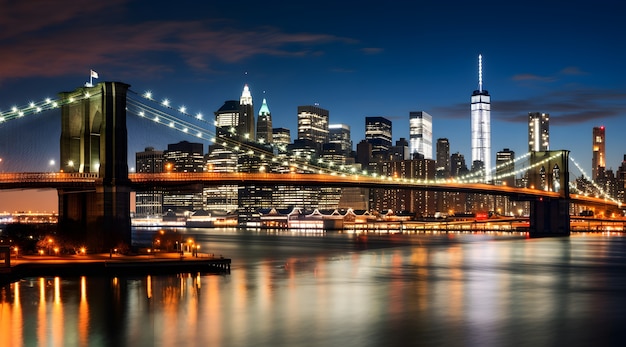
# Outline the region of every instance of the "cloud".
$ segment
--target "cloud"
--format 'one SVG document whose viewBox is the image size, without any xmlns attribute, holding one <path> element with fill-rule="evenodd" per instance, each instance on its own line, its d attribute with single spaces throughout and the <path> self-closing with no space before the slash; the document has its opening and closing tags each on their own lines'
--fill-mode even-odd
<svg viewBox="0 0 626 347">
<path fill-rule="evenodd" d="M 514 81 L 534 81 L 551 82 L 555 80 L 553 77 L 536 75 L 537 74 L 517 74 L 512 77 L 513 82 Z"/>
<path fill-rule="evenodd" d="M 248 30 L 239 30 L 225 27 L 221 21 L 124 21 L 124 0 L 91 3 L 87 6 L 69 6 L 61 12 L 53 2 L 41 0 L 19 2 L 0 0 L 0 49 L 3 53 L 0 68 L 0 78 L 49 77 L 71 74 L 104 65 L 125 67 L 119 71 L 136 70 L 127 72 L 135 74 L 159 73 L 172 70 L 171 64 L 177 60 L 196 70 L 211 71 L 212 66 L 218 63 L 232 63 L 260 55 L 295 57 L 324 54 L 319 47 L 324 44 L 337 43 L 354 44 L 354 40 L 331 35 L 303 33 L 286 33 L 271 27 L 252 28 Z"/>
<path fill-rule="evenodd" d="M 575 124 L 599 120 L 603 121 L 607 119 L 626 115 L 626 92 L 602 89 L 580 88 L 579 89 L 561 90 L 534 96 L 530 96 L 524 99 L 498 101 L 492 99 L 491 110 L 492 121 L 495 120 L 514 123 L 526 123 L 529 112 L 545 112 L 550 114 L 551 123 L 560 125 Z M 468 103 L 459 103 L 454 105 L 433 108 L 432 114 L 443 119 L 468 119 L 470 110 Z"/>
<path fill-rule="evenodd" d="M 572 66 L 568 67 L 567 67 L 561 70 L 559 73 L 563 75 L 586 75 L 587 73 L 583 71 L 578 67 Z"/>
<path fill-rule="evenodd" d="M 361 49 L 362 52 L 367 55 L 374 55 L 379 54 L 383 52 L 383 48 L 373 47 L 366 47 Z"/>
</svg>

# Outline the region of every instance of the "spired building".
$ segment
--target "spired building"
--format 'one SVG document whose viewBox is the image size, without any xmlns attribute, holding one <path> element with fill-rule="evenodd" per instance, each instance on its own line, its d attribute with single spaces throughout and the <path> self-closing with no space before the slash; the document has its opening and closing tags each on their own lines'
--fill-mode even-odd
<svg viewBox="0 0 626 347">
<path fill-rule="evenodd" d="M 250 139 L 251 140 L 255 139 L 255 122 L 253 105 L 252 98 L 248 85 L 246 84 L 244 87 L 242 94 L 240 98 L 239 111 L 239 120 L 238 125 L 236 129 L 238 135 L 246 139 Z"/>
<path fill-rule="evenodd" d="M 425 112 L 421 111 L 410 112 L 410 120 L 409 124 L 410 138 L 410 148 L 409 148 L 412 158 L 416 158 L 433 159 L 432 150 L 432 116 Z M 416 154 L 420 154 L 421 156 L 416 156 Z"/>
<path fill-rule="evenodd" d="M 528 131 L 528 147 L 529 152 L 534 151 L 549 151 L 549 114 L 545 113 L 535 112 L 530 112 L 528 115 L 529 122 Z"/>
<path fill-rule="evenodd" d="M 264 97 L 262 105 L 259 111 L 257 122 L 257 131 L 256 136 L 257 142 L 267 144 L 271 144 L 273 141 L 272 125 L 272 121 L 271 114 L 269 109 L 265 98 Z"/>
<path fill-rule="evenodd" d="M 480 167 L 484 170 L 484 179 L 491 182 L 491 141 L 490 118 L 490 96 L 487 90 L 484 90 L 482 84 L 482 55 L 479 55 L 479 88 L 472 93 L 471 100 L 471 136 L 472 166 L 477 168 Z M 476 163 L 481 162 L 481 164 Z"/>
<path fill-rule="evenodd" d="M 605 160 L 606 156 L 605 143 L 605 129 L 604 125 L 599 127 L 593 127 L 592 158 L 592 180 L 594 181 L 599 177 L 599 172 L 603 170 L 606 166 Z"/>
</svg>

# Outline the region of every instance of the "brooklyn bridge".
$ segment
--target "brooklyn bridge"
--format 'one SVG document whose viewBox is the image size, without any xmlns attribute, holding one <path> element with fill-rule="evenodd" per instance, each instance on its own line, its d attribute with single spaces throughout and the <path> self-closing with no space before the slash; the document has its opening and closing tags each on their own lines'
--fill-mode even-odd
<svg viewBox="0 0 626 347">
<path fill-rule="evenodd" d="M 582 192 L 570 193 L 570 154 L 568 150 L 529 152 L 526 170 L 530 188 L 523 188 L 471 179 L 414 179 L 374 174 L 349 167 L 328 165 L 310 158 L 290 158 L 288 163 L 281 157 L 280 162 L 291 169 L 279 172 L 263 169 L 256 172 L 200 172 L 128 173 L 128 137 L 127 116 L 152 117 L 153 121 L 163 125 L 163 131 L 176 130 L 193 134 L 201 141 L 220 144 L 243 151 L 249 157 L 269 163 L 277 157 L 277 153 L 242 136 L 225 136 L 219 132 L 193 126 L 184 118 L 191 116 L 182 111 L 162 112 L 148 116 L 154 109 L 153 100 L 133 92 L 128 84 L 117 82 L 103 82 L 93 86 L 80 87 L 73 91 L 60 93 L 59 99 L 30 104 L 3 114 L 1 120 L 8 121 L 30 114 L 47 112 L 61 115 L 60 168 L 54 172 L 0 172 L 0 189 L 28 189 L 51 188 L 58 190 L 59 223 L 77 226 L 92 243 L 104 249 L 120 242 L 130 243 L 131 232 L 130 213 L 131 192 L 196 184 L 207 186 L 233 185 L 334 187 L 339 188 L 356 187 L 374 189 L 457 192 L 506 197 L 511 200 L 529 202 L 530 236 L 569 236 L 571 205 L 621 212 L 621 203 L 608 198 L 588 196 Z"/>
</svg>

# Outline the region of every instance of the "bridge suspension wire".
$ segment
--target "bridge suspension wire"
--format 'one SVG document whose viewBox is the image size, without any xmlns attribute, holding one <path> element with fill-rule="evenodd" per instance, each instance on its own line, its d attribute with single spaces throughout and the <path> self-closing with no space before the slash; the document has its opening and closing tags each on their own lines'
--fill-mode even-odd
<svg viewBox="0 0 626 347">
<path fill-rule="evenodd" d="M 0 123 L 24 117 L 29 115 L 38 114 L 51 110 L 56 109 L 64 105 L 73 103 L 81 99 L 87 99 L 101 94 L 101 92 L 91 93 L 88 92 L 82 95 L 73 96 L 65 99 L 54 98 L 46 98 L 36 102 L 32 101 L 25 105 L 11 107 L 11 109 L 4 111 L 0 111 Z"/>
<path fill-rule="evenodd" d="M 250 141 L 241 141 L 242 136 L 237 135 L 233 127 L 228 132 L 234 137 L 219 137 L 214 129 L 215 124 L 207 121 L 199 114 L 193 115 L 186 112 L 186 108 L 182 107 L 176 109 L 172 107 L 169 99 L 165 99 L 161 102 L 156 101 L 150 92 L 140 94 L 131 90 L 132 94 L 127 94 L 127 111 L 138 116 L 188 135 L 194 135 L 198 138 L 221 146 L 226 149 L 256 157 L 262 160 L 266 160 L 307 172 L 332 175 L 373 177 L 382 180 L 391 180 L 411 184 L 416 181 L 426 183 L 437 183 L 442 181 L 435 179 L 406 179 L 372 173 L 365 170 L 358 170 L 354 167 L 349 165 L 339 165 L 321 158 L 313 159 L 310 155 L 304 156 L 292 156 L 288 159 L 275 154 L 276 147 Z M 484 177 L 482 169 L 464 176 L 450 179 L 454 182 L 465 183 L 489 183 L 484 180 L 477 180 L 476 177 Z M 533 167 L 541 165 L 554 158 L 548 158 L 532 166 L 521 168 L 510 173 L 496 176 L 496 180 L 520 174 Z M 527 153 L 513 161 L 513 165 L 527 159 L 531 153 Z M 491 171 L 496 171 L 502 167 L 511 165 L 510 161 L 494 167 Z M 206 125 L 205 127 L 192 123 L 192 120 Z M 187 117 L 190 121 L 181 119 L 179 115 Z M 170 111 L 177 111 L 177 115 L 172 115 Z"/>
<path fill-rule="evenodd" d="M 605 189 L 601 187 L 595 182 L 591 180 L 589 180 L 589 181 L 594 188 L 600 193 L 600 195 L 595 197 L 601 197 L 607 200 L 609 200 L 621 205 L 621 202 L 611 196 Z M 592 177 L 586 174 L 586 173 L 576 160 L 571 156 L 569 158 L 570 160 L 576 167 L 581 173 L 584 177 Z M 577 190 L 581 190 L 575 185 L 570 183 L 570 187 Z M 587 195 L 590 193 L 588 192 L 582 192 L 583 195 Z"/>
<path fill-rule="evenodd" d="M 263 160 L 270 160 L 275 163 L 281 160 L 283 165 L 292 167 L 306 171 L 321 173 L 328 170 L 328 174 L 354 174 L 354 171 L 346 170 L 333 170 L 330 162 L 329 167 L 325 167 L 308 163 L 302 158 L 295 158 L 297 161 L 289 161 L 277 158 L 272 148 L 263 148 L 267 144 L 259 144 L 252 142 L 247 142 L 227 137 L 218 137 L 215 131 L 181 119 L 157 107 L 163 107 L 169 110 L 173 110 L 173 108 L 163 103 L 157 106 L 149 105 L 143 101 L 127 95 L 127 111 L 140 117 L 148 119 L 177 131 L 187 134 L 195 135 L 197 138 L 220 145 L 225 148 L 257 157 Z M 187 117 L 194 117 L 181 110 L 178 111 Z M 206 124 L 211 124 L 204 121 L 202 122 Z M 231 135 L 238 135 L 232 132 Z M 155 100 L 150 100 L 153 104 Z"/>
<path fill-rule="evenodd" d="M 35 102 L 30 102 L 26 105 L 19 106 L 14 106 L 10 109 L 5 111 L 0 111 L 0 123 L 11 120 L 21 118 L 25 116 L 33 114 L 38 114 L 50 110 L 57 108 L 61 105 L 61 101 L 57 99 L 46 98 L 46 99 L 41 101 Z"/>
<path fill-rule="evenodd" d="M 530 157 L 530 152 L 529 152 L 521 156 L 510 162 L 501 163 L 490 170 L 492 173 L 492 180 L 497 180 L 510 177 L 514 177 L 519 174 L 523 173 L 528 170 L 527 165 L 521 168 L 510 172 L 498 175 L 494 174 L 500 169 L 508 166 L 515 165 L 523 160 L 525 163 L 529 163 L 526 159 Z M 488 183 L 484 176 L 485 168 L 472 172 L 462 176 L 458 176 L 452 179 L 455 181 L 463 183 Z"/>
</svg>

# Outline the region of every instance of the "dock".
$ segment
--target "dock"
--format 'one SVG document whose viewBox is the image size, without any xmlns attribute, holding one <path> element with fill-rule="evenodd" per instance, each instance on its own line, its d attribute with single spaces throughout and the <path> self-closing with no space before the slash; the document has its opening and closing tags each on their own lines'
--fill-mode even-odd
<svg viewBox="0 0 626 347">
<path fill-rule="evenodd" d="M 4 262 L 0 268 L 0 285 L 16 281 L 22 278 L 48 276 L 78 276 L 97 275 L 108 276 L 169 274 L 182 273 L 203 273 L 230 274 L 231 259 L 204 253 L 195 254 L 187 253 L 183 255 L 179 253 L 159 253 L 135 255 L 108 254 L 65 255 L 55 256 L 40 255 L 12 256 L 9 263 Z"/>
</svg>

